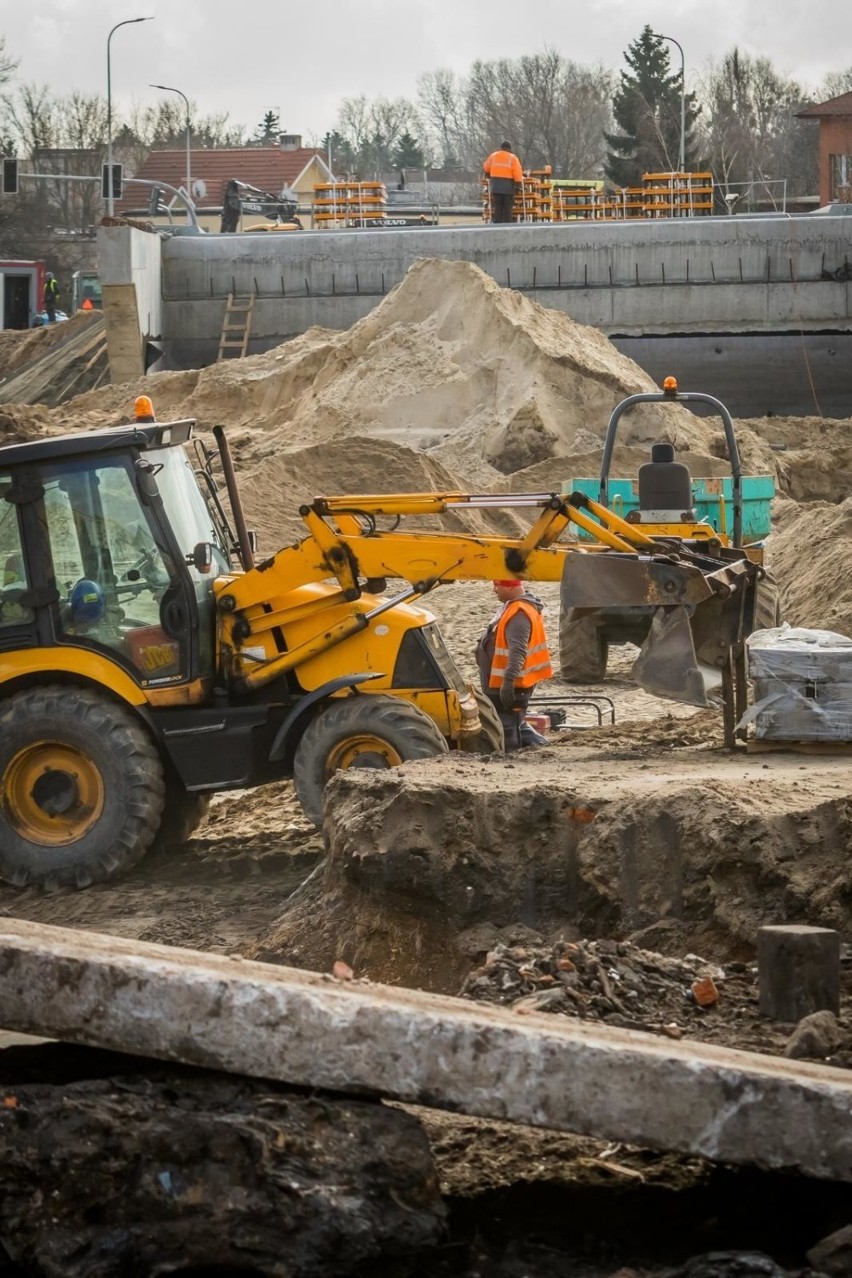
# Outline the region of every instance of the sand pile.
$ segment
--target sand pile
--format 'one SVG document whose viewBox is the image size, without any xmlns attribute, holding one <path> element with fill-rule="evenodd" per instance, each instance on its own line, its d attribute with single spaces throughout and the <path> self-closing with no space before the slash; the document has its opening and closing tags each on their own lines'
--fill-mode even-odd
<svg viewBox="0 0 852 1278">
<path fill-rule="evenodd" d="M 611 410 L 624 395 L 656 389 L 651 380 L 596 330 L 504 289 L 473 264 L 429 259 L 416 263 L 401 282 L 371 313 L 345 333 L 314 329 L 266 354 L 187 373 L 167 373 L 79 398 L 66 408 L 69 423 L 82 417 L 99 424 L 126 413 L 135 394 L 143 389 L 153 396 L 160 416 L 195 416 L 203 426 L 221 422 L 253 431 L 256 447 L 243 450 L 243 464 L 265 461 L 270 455 L 319 444 L 346 449 L 353 436 L 382 439 L 421 451 L 462 477 L 464 488 L 481 487 L 545 458 L 592 449 L 600 443 Z M 684 408 L 654 405 L 634 412 L 624 426 L 625 443 L 670 437 L 680 449 L 693 445 L 706 454 L 707 430 Z M 368 491 L 375 487 L 375 466 L 350 455 L 349 489 Z"/>
<path fill-rule="evenodd" d="M 770 539 L 770 560 L 772 569 L 782 586 L 784 619 L 795 626 L 830 630 L 852 636 L 852 578 L 849 573 L 849 564 L 852 557 L 852 497 L 836 505 L 815 502 L 800 507 L 790 503 L 781 528 Z"/>
</svg>

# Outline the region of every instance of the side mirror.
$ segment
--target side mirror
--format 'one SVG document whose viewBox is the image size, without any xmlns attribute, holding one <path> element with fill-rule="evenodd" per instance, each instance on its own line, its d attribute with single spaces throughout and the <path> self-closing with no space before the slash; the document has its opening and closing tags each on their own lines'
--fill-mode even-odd
<svg viewBox="0 0 852 1278">
<path fill-rule="evenodd" d="M 195 545 L 191 555 L 187 556 L 186 562 L 194 566 L 197 572 L 202 575 L 207 575 L 211 570 L 213 563 L 213 547 L 211 543 L 205 542 L 200 542 Z"/>
<path fill-rule="evenodd" d="M 253 556 L 256 554 L 258 547 L 258 535 L 255 529 L 248 529 L 247 533 L 249 548 Z"/>
</svg>

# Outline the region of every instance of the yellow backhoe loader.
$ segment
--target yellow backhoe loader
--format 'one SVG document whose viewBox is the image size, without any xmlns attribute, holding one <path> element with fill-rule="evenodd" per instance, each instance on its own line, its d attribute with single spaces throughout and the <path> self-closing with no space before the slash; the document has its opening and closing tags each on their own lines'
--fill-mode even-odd
<svg viewBox="0 0 852 1278">
<path fill-rule="evenodd" d="M 502 748 L 501 726 L 488 700 L 465 684 L 420 597 L 443 582 L 507 577 L 561 581 L 563 602 L 585 604 L 591 595 L 655 608 L 655 618 L 640 663 L 647 686 L 682 700 L 706 704 L 701 666 L 721 671 L 727 701 L 726 736 L 733 744 L 734 724 L 744 705 L 743 637 L 750 630 L 758 566 L 717 539 L 654 539 L 582 494 L 475 495 L 456 493 L 319 497 L 301 509 L 305 538 L 256 563 L 224 431 L 216 426 L 214 451 L 193 438 L 193 421 L 159 423 L 146 405 L 131 425 L 0 447 L 0 876 L 15 884 L 84 887 L 136 862 L 161 832 L 172 842 L 189 836 L 212 792 L 292 777 L 306 813 L 319 823 L 326 780 L 337 768 L 386 766 L 455 749 L 496 752 Z M 406 517 L 497 507 L 523 508 L 534 517 L 527 535 L 515 538 L 404 530 Z M 573 523 L 593 534 L 590 548 L 559 540 Z"/>
</svg>

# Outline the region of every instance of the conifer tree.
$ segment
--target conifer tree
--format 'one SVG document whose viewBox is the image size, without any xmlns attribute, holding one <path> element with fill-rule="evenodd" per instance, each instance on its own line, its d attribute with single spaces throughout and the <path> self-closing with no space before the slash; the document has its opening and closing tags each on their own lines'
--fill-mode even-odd
<svg viewBox="0 0 852 1278">
<path fill-rule="evenodd" d="M 622 187 L 640 185 L 644 172 L 670 172 L 677 169 L 679 156 L 681 109 L 681 68 L 672 73 L 669 45 L 646 24 L 637 40 L 629 45 L 625 57 L 628 69 L 621 71 L 619 87 L 613 100 L 613 115 L 620 132 L 605 135 L 608 149 L 605 172 L 616 185 Z M 685 96 L 685 166 L 688 172 L 694 165 L 691 133 L 699 112 L 693 93 Z"/>
</svg>

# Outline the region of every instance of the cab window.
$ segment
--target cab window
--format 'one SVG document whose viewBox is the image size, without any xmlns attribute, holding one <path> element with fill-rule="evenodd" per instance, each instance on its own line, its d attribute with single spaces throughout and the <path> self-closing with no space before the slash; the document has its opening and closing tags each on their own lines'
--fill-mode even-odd
<svg viewBox="0 0 852 1278">
<path fill-rule="evenodd" d="M 157 542 L 124 458 L 96 460 L 84 459 L 44 469 L 43 473 L 45 518 L 59 603 L 60 638 L 76 644 L 106 649 L 131 668 L 135 676 L 143 683 L 173 682 L 185 677 L 188 658 L 185 635 L 168 632 L 164 624 L 167 614 L 165 606 L 173 586 L 178 588 L 176 571 L 166 548 Z"/>
</svg>

